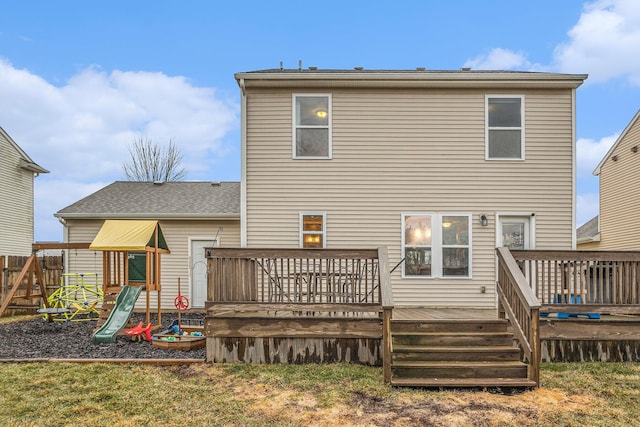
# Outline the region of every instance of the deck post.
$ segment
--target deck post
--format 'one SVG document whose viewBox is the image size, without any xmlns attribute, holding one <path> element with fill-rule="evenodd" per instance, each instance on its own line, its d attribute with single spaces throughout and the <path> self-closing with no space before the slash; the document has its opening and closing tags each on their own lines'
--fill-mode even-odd
<svg viewBox="0 0 640 427">
<path fill-rule="evenodd" d="M 392 375 L 391 365 L 392 351 L 391 332 L 391 328 L 392 308 L 383 308 L 383 335 L 382 339 L 383 351 L 383 380 L 385 384 L 390 384 Z"/>
<path fill-rule="evenodd" d="M 540 329 L 539 325 L 540 319 L 540 308 L 531 308 L 531 325 L 530 323 L 531 330 L 531 356 L 529 377 L 539 388 L 540 374 L 541 350 Z"/>
</svg>

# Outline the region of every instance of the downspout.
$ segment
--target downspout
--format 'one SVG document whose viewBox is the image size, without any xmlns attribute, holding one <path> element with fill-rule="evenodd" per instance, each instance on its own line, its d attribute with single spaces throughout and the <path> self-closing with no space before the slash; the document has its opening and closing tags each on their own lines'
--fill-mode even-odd
<svg viewBox="0 0 640 427">
<path fill-rule="evenodd" d="M 246 111 L 247 107 L 245 82 L 243 78 L 241 78 L 238 83 L 241 90 L 241 198 L 240 211 L 241 228 L 240 243 L 241 247 L 246 248 L 247 246 L 247 203 L 246 160 Z"/>
<path fill-rule="evenodd" d="M 577 194 L 576 171 L 576 143 L 577 145 L 576 136 L 576 89 L 572 89 L 572 96 L 571 100 L 572 104 L 572 207 L 571 205 L 572 212 L 572 221 L 571 225 L 572 231 L 572 239 L 571 246 L 572 250 L 576 250 L 576 218 Z"/>
</svg>

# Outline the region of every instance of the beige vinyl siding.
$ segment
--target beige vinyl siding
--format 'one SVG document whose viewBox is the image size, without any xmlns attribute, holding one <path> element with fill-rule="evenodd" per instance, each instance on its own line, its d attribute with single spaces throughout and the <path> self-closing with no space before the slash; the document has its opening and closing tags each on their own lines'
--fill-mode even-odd
<svg viewBox="0 0 640 427">
<path fill-rule="evenodd" d="M 19 167 L 21 157 L 10 142 L 5 139 L 0 132 L 0 183 L 2 189 L 2 209 L 0 209 L 0 255 L 6 255 L 27 256 L 31 254 L 31 246 L 34 240 L 33 211 L 33 198 L 34 173 Z"/>
<path fill-rule="evenodd" d="M 590 242 L 578 243 L 577 246 L 577 250 L 601 250 L 600 241 L 588 241 Z"/>
<path fill-rule="evenodd" d="M 326 212 L 326 248 L 338 248 L 388 246 L 391 268 L 401 260 L 402 213 L 472 213 L 472 279 L 401 279 L 401 267 L 392 276 L 395 303 L 399 305 L 471 306 L 494 307 L 496 213 L 536 213 L 536 247 L 542 249 L 570 249 L 572 237 L 572 90 L 517 91 L 511 92 L 472 90 L 357 90 L 337 89 L 332 91 L 333 160 L 291 160 L 291 91 L 255 90 L 247 92 L 246 167 L 247 201 L 247 246 L 252 247 L 298 247 L 298 212 L 303 211 Z M 525 94 L 526 161 L 485 161 L 485 94 Z M 489 217 L 489 225 L 481 228 L 479 216 L 484 213 Z M 480 294 L 480 286 L 487 286 L 487 294 Z"/>
<path fill-rule="evenodd" d="M 160 221 L 160 225 L 171 253 L 161 255 L 161 304 L 163 309 L 175 309 L 173 302 L 178 292 L 178 279 L 180 277 L 181 293 L 191 300 L 189 246 L 189 238 L 212 239 L 216 236 L 219 227 L 223 228 L 218 235 L 221 247 L 240 247 L 240 224 L 236 219 L 228 221 Z M 68 271 L 72 273 L 87 272 L 98 272 L 100 277 L 99 283 L 102 284 L 102 252 L 86 250 L 65 250 L 69 265 Z M 102 220 L 68 220 L 68 242 L 91 242 L 97 234 L 103 222 Z M 156 292 L 151 292 L 151 307 L 153 311 L 157 306 Z M 145 305 L 145 298 L 141 296 L 136 305 L 136 309 L 143 309 Z"/>
<path fill-rule="evenodd" d="M 599 249 L 606 250 L 640 250 L 640 195 L 640 188 L 638 184 L 640 176 L 640 151 L 633 153 L 630 148 L 637 145 L 640 150 L 640 119 L 636 119 L 617 146 L 601 167 L 600 172 L 600 222 L 601 240 Z M 612 156 L 617 156 L 617 161 L 612 160 Z"/>
</svg>

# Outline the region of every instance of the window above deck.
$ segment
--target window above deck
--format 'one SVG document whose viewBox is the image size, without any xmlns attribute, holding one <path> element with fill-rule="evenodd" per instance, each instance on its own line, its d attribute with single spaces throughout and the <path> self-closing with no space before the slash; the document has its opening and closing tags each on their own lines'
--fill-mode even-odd
<svg viewBox="0 0 640 427">
<path fill-rule="evenodd" d="M 332 154 L 331 141 L 331 95 L 327 94 L 293 94 L 293 138 L 292 146 L 294 159 L 331 159 Z"/>
</svg>

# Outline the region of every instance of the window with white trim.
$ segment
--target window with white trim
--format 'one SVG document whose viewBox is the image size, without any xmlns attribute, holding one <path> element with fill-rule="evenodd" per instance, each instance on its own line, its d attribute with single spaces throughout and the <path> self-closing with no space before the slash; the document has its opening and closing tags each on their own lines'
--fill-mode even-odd
<svg viewBox="0 0 640 427">
<path fill-rule="evenodd" d="M 518 95 L 486 95 L 485 99 L 486 123 L 486 160 L 523 160 L 525 151 L 524 124 L 524 96 Z"/>
<path fill-rule="evenodd" d="M 327 94 L 293 94 L 293 158 L 298 159 L 330 159 L 332 155 L 331 140 L 331 95 Z"/>
<path fill-rule="evenodd" d="M 471 278 L 471 214 L 429 214 L 415 213 L 415 214 L 402 214 L 403 232 L 402 244 L 404 261 L 403 266 L 403 277 L 453 278 L 458 277 Z"/>
<path fill-rule="evenodd" d="M 301 248 L 324 248 L 326 242 L 325 235 L 326 213 L 308 212 L 300 212 L 300 223 L 299 227 L 300 243 L 299 242 Z"/>
</svg>

